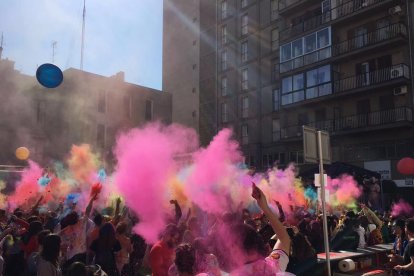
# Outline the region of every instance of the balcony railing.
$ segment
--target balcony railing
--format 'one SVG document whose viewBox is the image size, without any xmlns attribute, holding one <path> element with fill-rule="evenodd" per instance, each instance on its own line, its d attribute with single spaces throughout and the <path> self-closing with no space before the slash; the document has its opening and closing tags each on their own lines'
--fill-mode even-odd
<svg viewBox="0 0 414 276">
<path fill-rule="evenodd" d="M 405 25 L 400 23 L 393 24 L 379 28 L 372 32 L 353 37 L 352 39 L 346 40 L 332 46 L 333 56 L 337 56 L 343 54 L 359 49 L 373 45 L 402 36 L 403 37 L 407 37 L 407 29 Z"/>
<path fill-rule="evenodd" d="M 412 122 L 413 118 L 412 109 L 405 107 L 400 107 L 392 109 L 384 110 L 362 114 L 353 115 L 330 120 L 319 121 L 308 123 L 306 125 L 332 133 L 340 131 L 346 131 L 370 127 L 393 125 L 398 122 Z M 302 136 L 302 125 L 296 125 L 280 129 L 282 134 L 281 138 L 284 139 Z"/>
<path fill-rule="evenodd" d="M 335 7 L 331 7 L 331 9 L 319 15 L 314 16 L 307 19 L 299 23 L 293 25 L 281 31 L 279 35 L 282 41 L 290 37 L 295 36 L 307 31 L 315 29 L 324 24 L 328 22 L 342 18 L 356 12 L 358 12 L 364 9 L 367 9 L 374 5 L 378 4 L 382 2 L 386 2 L 388 0 L 350 0 Z M 301 2 L 306 2 L 303 0 L 281 0 L 279 3 L 279 10 L 285 9 L 294 4 Z"/>
<path fill-rule="evenodd" d="M 404 78 L 405 79 L 410 79 L 410 72 L 409 67 L 405 64 L 392 65 L 393 66 L 378 70 L 370 72 L 363 73 L 355 76 L 334 81 L 334 93 L 338 93 L 361 88 L 369 86 L 376 85 L 392 81 L 393 80 Z"/>
</svg>

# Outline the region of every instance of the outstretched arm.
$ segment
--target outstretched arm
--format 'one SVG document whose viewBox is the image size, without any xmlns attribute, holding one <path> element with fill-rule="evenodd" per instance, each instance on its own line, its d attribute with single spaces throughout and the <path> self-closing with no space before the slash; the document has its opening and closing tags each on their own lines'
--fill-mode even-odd
<svg viewBox="0 0 414 276">
<path fill-rule="evenodd" d="M 280 249 L 286 252 L 290 252 L 290 244 L 291 240 L 285 228 L 277 216 L 277 215 L 272 212 L 268 205 L 267 200 L 263 192 L 253 183 L 253 187 L 252 196 L 256 199 L 257 203 L 264 213 L 268 219 L 271 226 L 278 238 L 278 240 L 275 245 L 273 249 Z"/>
</svg>

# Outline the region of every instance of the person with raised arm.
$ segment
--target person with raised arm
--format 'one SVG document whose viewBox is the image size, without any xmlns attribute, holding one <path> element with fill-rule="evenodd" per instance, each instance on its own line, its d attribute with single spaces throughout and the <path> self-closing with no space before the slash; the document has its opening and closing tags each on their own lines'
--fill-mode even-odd
<svg viewBox="0 0 414 276">
<path fill-rule="evenodd" d="M 239 224 L 234 226 L 235 242 L 234 246 L 235 250 L 232 253 L 239 258 L 239 267 L 230 272 L 230 276 L 247 276 L 260 275 L 265 276 L 276 275 L 276 273 L 285 271 L 289 260 L 288 253 L 290 250 L 291 240 L 286 229 L 281 222 L 276 214 L 269 207 L 266 197 L 262 191 L 253 183 L 252 197 L 256 199 L 258 205 L 266 216 L 278 239 L 272 251 L 268 254 L 263 238 L 257 233 L 253 227 L 245 224 Z"/>
</svg>

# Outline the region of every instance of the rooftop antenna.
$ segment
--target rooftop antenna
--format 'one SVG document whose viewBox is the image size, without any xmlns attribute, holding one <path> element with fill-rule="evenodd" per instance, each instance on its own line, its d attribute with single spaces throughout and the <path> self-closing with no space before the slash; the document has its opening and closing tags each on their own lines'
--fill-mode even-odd
<svg viewBox="0 0 414 276">
<path fill-rule="evenodd" d="M 2 58 L 3 44 L 3 31 L 1 35 L 0 48 L 0 61 Z"/>
<path fill-rule="evenodd" d="M 54 65 L 55 61 L 55 51 L 57 43 L 57 41 L 52 41 L 51 45 L 52 47 L 52 62 Z"/>
<path fill-rule="evenodd" d="M 83 70 L 83 63 L 84 45 L 85 28 L 85 24 L 86 8 L 86 0 L 84 0 L 83 12 L 82 25 L 82 30 L 81 47 L 81 55 L 80 66 L 80 70 Z"/>
</svg>

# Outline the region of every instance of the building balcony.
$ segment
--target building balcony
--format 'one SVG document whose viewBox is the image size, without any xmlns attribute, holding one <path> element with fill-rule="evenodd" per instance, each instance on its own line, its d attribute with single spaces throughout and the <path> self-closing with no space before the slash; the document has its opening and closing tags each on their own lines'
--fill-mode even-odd
<svg viewBox="0 0 414 276">
<path fill-rule="evenodd" d="M 351 55 L 365 51 L 372 50 L 372 48 L 386 45 L 393 46 L 393 43 L 407 38 L 407 27 L 402 23 L 395 23 L 379 28 L 374 31 L 361 35 L 352 38 L 335 44 L 331 46 L 314 51 L 293 59 L 280 63 L 280 73 L 282 74 L 309 65 L 331 58 L 338 59 L 344 57 L 348 57 Z"/>
<path fill-rule="evenodd" d="M 408 124 L 412 125 L 413 119 L 412 109 L 405 107 L 398 107 L 396 108 L 372 112 L 368 112 L 364 114 L 360 114 L 349 116 L 347 116 L 335 119 L 312 122 L 306 124 L 306 125 L 322 130 L 327 131 L 332 135 L 348 134 L 348 133 L 390 128 L 399 127 L 404 126 Z M 294 126 L 290 126 L 281 129 L 281 139 L 289 139 L 302 137 L 302 125 L 296 125 Z"/>
<path fill-rule="evenodd" d="M 336 97 L 340 95 L 347 95 L 360 92 L 378 89 L 382 87 L 391 86 L 397 86 L 406 83 L 410 78 L 410 68 L 405 64 L 397 64 L 389 67 L 353 76 L 324 83 L 310 87 L 305 87 L 304 89 L 292 91 L 281 95 L 281 106 L 285 108 L 293 107 L 304 103 L 308 104 L 321 100 L 320 98 Z"/>
<path fill-rule="evenodd" d="M 284 14 L 289 13 L 296 10 L 296 9 L 305 7 L 305 5 L 306 3 L 306 6 L 311 5 L 315 3 L 321 2 L 321 0 L 279 0 L 278 8 L 279 12 L 279 14 Z"/>
<path fill-rule="evenodd" d="M 321 14 L 309 17 L 301 22 L 292 25 L 283 30 L 279 32 L 280 40 L 283 41 L 289 39 L 307 32 L 318 28 L 328 23 L 331 24 L 335 23 L 350 17 L 381 6 L 384 4 L 392 3 L 392 0 L 349 0 L 339 5 L 334 6 L 332 2 L 331 8 L 327 10 Z M 284 5 L 281 3 L 291 3 L 292 8 L 299 2 L 306 2 L 304 1 L 297 1 L 281 0 L 279 5 Z M 285 7 L 287 10 L 290 6 Z"/>
</svg>

